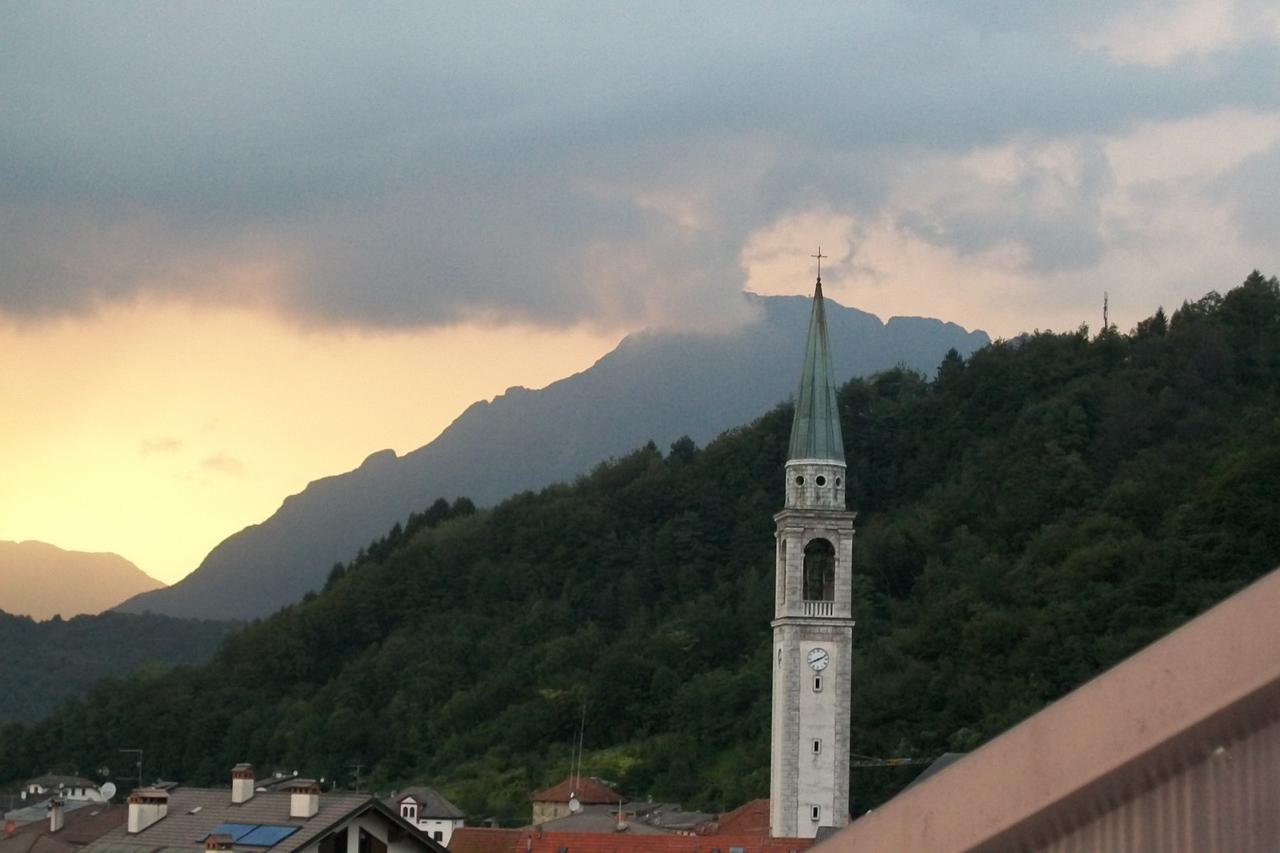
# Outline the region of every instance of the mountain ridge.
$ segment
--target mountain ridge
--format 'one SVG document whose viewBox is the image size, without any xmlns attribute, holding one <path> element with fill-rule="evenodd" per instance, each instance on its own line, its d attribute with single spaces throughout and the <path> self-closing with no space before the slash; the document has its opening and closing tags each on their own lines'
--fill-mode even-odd
<svg viewBox="0 0 1280 853">
<path fill-rule="evenodd" d="M 794 393 L 793 365 L 799 364 L 811 298 L 795 296 L 764 297 L 746 293 L 757 319 L 730 333 L 642 331 L 628 336 L 591 366 L 535 391 L 516 385 L 491 400 L 472 403 L 432 441 L 399 457 L 391 450 L 375 451 L 353 470 L 320 478 L 285 499 L 273 515 L 222 540 L 190 575 L 166 589 L 135 596 L 115 608 L 124 612 L 154 612 L 183 617 L 241 619 L 260 617 L 320 587 L 333 563 L 346 560 L 393 524 L 441 497 L 467 496 L 483 507 L 514 494 L 583 475 L 593 466 L 651 440 L 664 446 L 684 434 L 703 444 L 724 430 L 746 422 Z M 987 335 L 943 320 L 895 316 L 884 322 L 872 314 L 827 300 L 834 364 L 841 381 L 901 365 L 930 373 L 950 348 L 964 356 L 990 341 Z"/>
<path fill-rule="evenodd" d="M 67 618 L 82 614 L 96 614 L 108 609 L 125 597 L 164 587 L 162 582 L 148 575 L 127 559 L 113 552 L 89 552 L 66 549 L 40 540 L 0 541 L 0 610 L 16 615 L 27 615 L 36 620 L 45 620 L 57 615 Z"/>
</svg>

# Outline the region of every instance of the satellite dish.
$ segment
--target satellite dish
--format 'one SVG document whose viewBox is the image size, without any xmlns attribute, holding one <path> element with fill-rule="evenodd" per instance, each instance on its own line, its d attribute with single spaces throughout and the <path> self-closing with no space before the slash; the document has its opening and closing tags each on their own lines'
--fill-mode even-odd
<svg viewBox="0 0 1280 853">
<path fill-rule="evenodd" d="M 99 789 L 105 800 L 111 800 L 117 792 L 116 785 L 112 782 L 106 782 Z"/>
<path fill-rule="evenodd" d="M 582 805 L 575 795 L 571 795 L 568 803 L 569 811 L 576 814 L 578 812 L 582 810 Z"/>
</svg>

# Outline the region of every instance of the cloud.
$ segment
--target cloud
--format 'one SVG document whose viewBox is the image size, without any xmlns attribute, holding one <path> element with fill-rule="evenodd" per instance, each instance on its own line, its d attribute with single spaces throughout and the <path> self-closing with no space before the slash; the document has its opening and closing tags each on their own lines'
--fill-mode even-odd
<svg viewBox="0 0 1280 853">
<path fill-rule="evenodd" d="M 166 436 L 159 436 L 142 440 L 139 444 L 139 454 L 145 456 L 158 453 L 174 453 L 180 451 L 183 447 L 183 442 L 179 439 Z"/>
<path fill-rule="evenodd" d="M 824 266 L 829 293 L 845 302 L 882 314 L 930 313 L 1007 336 L 1032 327 L 1067 329 L 1086 321 L 1096 326 L 1104 293 L 1110 296 L 1113 319 L 1130 325 L 1162 304 L 1172 307 L 1211 288 L 1224 289 L 1241 280 L 1251 268 L 1280 268 L 1280 249 L 1273 244 L 1280 222 L 1271 201 L 1280 191 L 1280 113 L 1228 109 L 1162 122 L 1144 122 L 1123 132 L 1062 137 L 1021 137 L 1004 144 L 951 154 L 934 153 L 885 171 L 886 189 L 876 208 L 863 214 L 825 204 L 785 213 L 748 237 L 741 259 L 750 288 L 764 292 L 789 292 L 787 280 L 809 253 L 795 248 L 808 234 L 820 239 L 830 259 Z"/>
<path fill-rule="evenodd" d="M 0 63 L 0 313 L 28 323 L 147 299 L 251 307 L 305 326 L 373 328 L 444 326 L 466 321 L 624 327 L 732 322 L 723 312 L 752 273 L 741 262 L 778 223 L 825 210 L 891 242 L 938 248 L 968 269 L 974 259 L 998 258 L 1033 289 L 1098 266 L 1112 247 L 1115 182 L 1140 179 L 1155 188 L 1186 169 L 1175 146 L 1142 132 L 1219 115 L 1262 116 L 1280 110 L 1280 70 L 1265 8 L 1236 3 L 1222 27 L 1205 29 L 1204 49 L 1186 39 L 1207 8 L 1193 3 L 1165 16 L 1133 3 L 1120 5 L 1100 29 L 1095 22 L 1113 6 L 1094 2 L 1045 11 L 1032 4 L 870 3 L 827 9 L 817 29 L 803 7 L 653 4 L 622 8 L 570 3 L 550 9 L 518 6 L 401 7 L 372 16 L 345 5 L 86 8 L 71 16 L 39 6 L 0 9 L 0 26 L 13 35 Z M 1242 158 L 1263 148 L 1205 135 L 1193 159 Z M 1128 22 L 1142 20 L 1147 29 L 1133 61 L 1124 58 Z M 793 290 L 807 286 L 808 266 L 801 255 Z M 803 256 L 817 240 L 796 232 Z"/>
<path fill-rule="evenodd" d="M 201 461 L 200 465 L 204 469 L 234 477 L 242 476 L 245 472 L 245 465 L 241 460 L 224 451 L 218 451 L 208 456 Z"/>
<path fill-rule="evenodd" d="M 1118 62 L 1163 67 L 1187 58 L 1203 59 L 1248 41 L 1280 42 L 1280 11 L 1273 4 L 1262 2 L 1235 2 L 1231 0 L 1185 0 L 1175 3 L 1145 0 L 1133 8 L 1122 10 L 1091 30 L 1082 33 L 1079 40 L 1085 47 L 1102 50 Z"/>
</svg>

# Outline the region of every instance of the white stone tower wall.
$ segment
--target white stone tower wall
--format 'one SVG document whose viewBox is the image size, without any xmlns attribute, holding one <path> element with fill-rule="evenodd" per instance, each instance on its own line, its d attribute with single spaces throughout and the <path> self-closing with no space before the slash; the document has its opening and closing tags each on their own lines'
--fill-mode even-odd
<svg viewBox="0 0 1280 853">
<path fill-rule="evenodd" d="M 815 500 L 817 507 L 804 506 L 810 496 L 801 494 L 798 507 L 785 509 L 777 515 L 777 577 L 774 630 L 771 742 L 771 833 L 776 837 L 814 837 L 819 826 L 843 826 L 848 822 L 852 639 L 852 551 L 855 513 L 829 506 L 826 499 Z M 835 583 L 831 602 L 806 602 L 803 596 L 804 546 L 819 538 L 830 541 L 835 551 Z M 817 673 L 808 665 L 807 654 L 817 646 L 829 654 L 828 667 Z M 844 468 L 836 463 L 826 463 L 827 483 L 833 485 L 836 470 L 843 485 Z M 811 474 L 815 468 L 804 462 L 802 467 L 788 464 L 789 481 L 794 485 L 797 467 Z M 814 675 L 822 678 L 822 690 L 814 691 Z M 812 806 L 819 807 L 819 820 L 812 820 Z M 813 740 L 821 741 L 819 753 L 813 753 Z"/>
</svg>

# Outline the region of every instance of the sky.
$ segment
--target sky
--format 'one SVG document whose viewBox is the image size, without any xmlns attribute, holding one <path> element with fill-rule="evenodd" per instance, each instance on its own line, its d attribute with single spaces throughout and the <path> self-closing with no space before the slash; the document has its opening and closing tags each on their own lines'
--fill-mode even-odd
<svg viewBox="0 0 1280 853">
<path fill-rule="evenodd" d="M 330 3 L 300 2 L 7 3 L 0 7 L 0 441 L 0 539 L 36 539 L 79 550 L 118 552 L 166 583 L 182 578 L 224 536 L 266 517 L 310 480 L 349 469 L 382 447 L 404 453 L 428 442 L 472 401 L 583 370 L 630 332 L 647 327 L 722 329 L 751 320 L 740 292 L 807 293 L 820 243 L 827 296 L 878 315 L 932 315 L 1005 338 L 1029 330 L 1100 326 L 1104 293 L 1122 331 L 1154 311 L 1280 268 L 1280 5 L 1270 2 L 1106 2 L 612 3 Z"/>
</svg>

